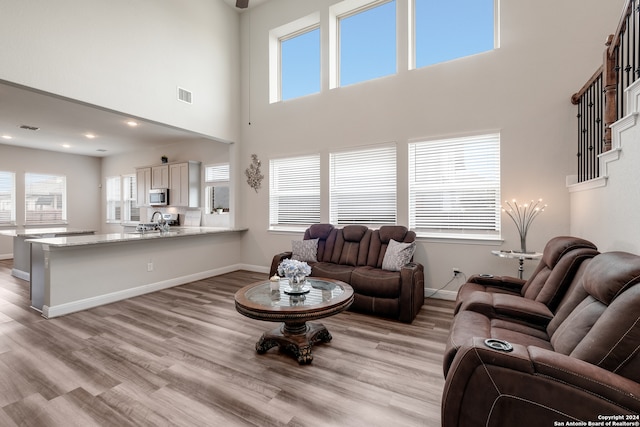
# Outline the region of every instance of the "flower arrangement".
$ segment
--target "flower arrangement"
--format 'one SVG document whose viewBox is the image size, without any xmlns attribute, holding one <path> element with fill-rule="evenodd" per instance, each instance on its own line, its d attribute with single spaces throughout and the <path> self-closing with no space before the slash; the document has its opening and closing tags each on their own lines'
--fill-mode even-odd
<svg viewBox="0 0 640 427">
<path fill-rule="evenodd" d="M 514 199 L 511 202 L 505 201 L 507 208 L 502 209 L 515 223 L 519 233 L 521 244 L 520 253 L 526 253 L 526 237 L 530 226 L 533 221 L 548 205 L 542 205 L 542 198 L 534 202 L 532 199 L 530 203 L 520 204 Z"/>
<path fill-rule="evenodd" d="M 285 277 L 290 280 L 291 283 L 301 283 L 305 277 L 311 275 L 311 267 L 305 262 L 300 261 L 291 259 L 285 259 L 279 264 L 278 269 L 278 273 L 281 277 Z"/>
</svg>

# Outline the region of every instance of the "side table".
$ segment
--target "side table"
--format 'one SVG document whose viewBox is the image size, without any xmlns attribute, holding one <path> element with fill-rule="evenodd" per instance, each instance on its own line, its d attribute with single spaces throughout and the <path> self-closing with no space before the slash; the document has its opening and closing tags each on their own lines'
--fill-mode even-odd
<svg viewBox="0 0 640 427">
<path fill-rule="evenodd" d="M 530 252 L 524 253 L 522 252 L 510 251 L 492 250 L 491 253 L 502 258 L 518 259 L 519 263 L 518 272 L 518 278 L 523 279 L 524 264 L 524 260 L 536 260 L 541 258 L 543 254 L 538 252 Z"/>
</svg>

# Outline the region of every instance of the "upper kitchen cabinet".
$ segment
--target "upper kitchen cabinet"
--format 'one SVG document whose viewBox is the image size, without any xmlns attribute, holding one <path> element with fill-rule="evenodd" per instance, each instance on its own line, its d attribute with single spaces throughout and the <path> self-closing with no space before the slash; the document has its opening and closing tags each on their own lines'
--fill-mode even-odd
<svg viewBox="0 0 640 427">
<path fill-rule="evenodd" d="M 164 164 L 160 165 L 151 167 L 151 188 L 169 188 L 169 165 Z"/>
<path fill-rule="evenodd" d="M 189 162 L 169 164 L 169 201 L 171 206 L 192 207 L 199 207 L 201 172 L 200 174 L 201 162 L 190 161 Z"/>
</svg>

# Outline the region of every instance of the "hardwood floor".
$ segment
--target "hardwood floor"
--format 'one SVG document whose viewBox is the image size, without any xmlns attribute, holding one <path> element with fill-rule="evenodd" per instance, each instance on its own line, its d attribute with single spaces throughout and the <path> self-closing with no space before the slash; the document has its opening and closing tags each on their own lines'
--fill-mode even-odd
<svg viewBox="0 0 640 427">
<path fill-rule="evenodd" d="M 261 334 L 275 325 L 243 317 L 235 309 L 233 295 L 243 285 L 266 278 L 263 274 L 239 271 L 46 321 L 28 305 L 28 283 L 10 276 L 12 260 L 0 261 L 0 426 L 402 426 L 440 426 L 440 397 L 444 383 L 441 359 L 452 316 L 453 303 L 429 299 L 412 325 L 347 311 L 322 321 L 333 336 L 332 342 L 313 347 L 313 364 L 301 366 L 291 357 L 273 348 L 263 355 L 256 354 L 254 347 Z"/>
</svg>

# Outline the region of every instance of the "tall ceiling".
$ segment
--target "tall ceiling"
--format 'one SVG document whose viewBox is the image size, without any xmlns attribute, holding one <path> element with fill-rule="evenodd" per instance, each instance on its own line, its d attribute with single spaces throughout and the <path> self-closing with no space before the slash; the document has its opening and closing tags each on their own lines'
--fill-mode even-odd
<svg viewBox="0 0 640 427">
<path fill-rule="evenodd" d="M 130 116 L 119 112 L 106 110 L 101 108 L 6 82 L 0 81 L 0 150 L 3 145 L 9 145 L 99 157 L 109 156 L 152 147 L 193 140 L 211 139 L 203 135 Z M 269 0 L 249 0 L 249 8 L 254 8 Z M 236 0 L 222 0 L 240 13 L 244 11 L 235 7 Z M 138 126 L 132 127 L 126 123 L 134 120 Z M 39 128 L 31 131 L 21 127 Z M 87 138 L 87 134 L 95 135 L 93 139 Z"/>
</svg>

